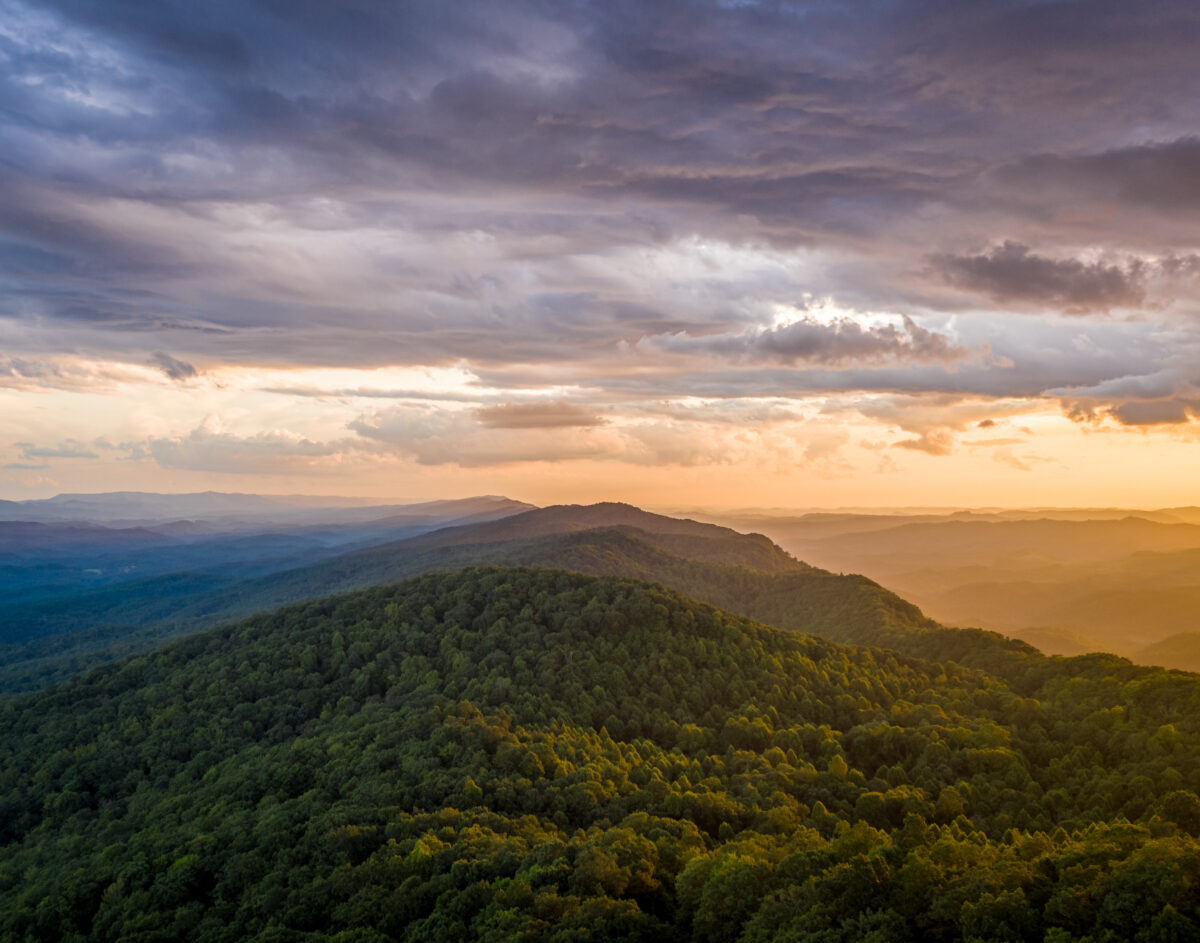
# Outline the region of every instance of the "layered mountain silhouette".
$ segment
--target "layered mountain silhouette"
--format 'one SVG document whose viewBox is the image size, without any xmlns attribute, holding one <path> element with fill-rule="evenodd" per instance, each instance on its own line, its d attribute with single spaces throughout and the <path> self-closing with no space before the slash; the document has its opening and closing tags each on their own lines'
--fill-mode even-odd
<svg viewBox="0 0 1200 943">
<path fill-rule="evenodd" d="M 716 519 L 721 523 L 763 530 L 795 556 L 829 570 L 865 573 L 948 625 L 979 625 L 1027 640 L 1047 652 L 1067 654 L 1104 650 L 1139 659 L 1158 658 L 1175 667 L 1194 667 L 1200 651 L 1183 645 L 1157 646 L 1162 640 L 1200 627 L 1200 528 L 1195 507 L 1139 511 L 1096 509 L 931 513 L 825 513 L 796 516 L 759 514 Z"/>
<path fill-rule="evenodd" d="M 591 574 L 637 578 L 667 585 L 692 597 L 771 624 L 859 644 L 883 645 L 921 655 L 993 662 L 1000 652 L 1020 661 L 1034 649 L 991 633 L 950 631 L 925 618 L 918 609 L 865 577 L 836 575 L 799 562 L 761 534 L 742 534 L 721 526 L 649 513 L 627 504 L 607 503 L 588 506 L 557 506 L 526 511 L 495 520 L 447 528 L 322 559 L 311 564 L 233 579 L 228 568 L 185 571 L 101 588 L 80 595 L 8 608 L 10 638 L 15 627 L 25 626 L 26 638 L 13 640 L 1 678 L 11 690 L 60 680 L 98 660 L 144 649 L 163 638 L 200 629 L 304 599 L 398 581 L 424 573 L 480 565 L 555 567 Z"/>
</svg>

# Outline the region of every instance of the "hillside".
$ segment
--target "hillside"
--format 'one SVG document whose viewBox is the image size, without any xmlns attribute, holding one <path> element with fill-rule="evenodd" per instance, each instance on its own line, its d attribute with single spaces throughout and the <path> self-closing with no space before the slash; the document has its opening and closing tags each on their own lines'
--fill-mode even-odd
<svg viewBox="0 0 1200 943">
<path fill-rule="evenodd" d="M 543 508 L 515 515 L 507 505 L 474 511 L 485 519 L 445 526 L 421 537 L 439 518 L 423 518 L 390 525 L 404 540 L 375 540 L 365 549 L 348 551 L 320 542 L 314 547 L 299 543 L 301 535 L 207 539 L 164 548 L 160 539 L 152 549 L 122 559 L 109 549 L 103 559 L 108 570 L 132 570 L 115 580 L 93 575 L 87 588 L 63 588 L 60 569 L 32 574 L 32 557 L 6 571 L 0 566 L 0 587 L 7 578 L 15 589 L 0 606 L 0 644 L 0 690 L 23 690 L 60 680 L 101 661 L 147 649 L 163 638 L 195 631 L 283 604 L 335 592 L 392 582 L 428 571 L 485 563 L 573 566 L 558 556 L 557 537 L 596 528 L 635 527 L 641 543 L 629 560 L 618 560 L 609 549 L 590 556 L 575 546 L 569 550 L 580 562 L 576 568 L 590 572 L 656 578 L 668 556 L 774 572 L 805 568 L 762 536 L 740 534 L 725 528 L 651 514 L 623 504 Z M 74 566 L 94 565 L 89 557 L 76 557 Z M 281 542 L 277 552 L 261 552 L 272 541 Z"/>
<path fill-rule="evenodd" d="M 369 506 L 335 499 L 206 493 L 193 495 L 120 494 L 66 495 L 40 501 L 10 502 L 6 510 L 15 515 L 47 517 L 49 523 L 32 520 L 0 521 L 0 693 L 59 680 L 104 660 L 144 650 L 161 638 L 214 625 L 220 618 L 207 616 L 233 588 L 270 574 L 300 569 L 350 552 L 447 527 L 483 523 L 527 510 L 530 505 L 492 496 L 403 505 Z M 126 526 L 118 519 L 129 513 L 162 515 L 144 524 Z M 54 515 L 92 514 L 96 520 L 58 521 Z M 190 510 L 212 516 L 182 521 L 172 516 Z M 271 607 L 264 603 L 235 613 L 241 615 Z"/>
<path fill-rule="evenodd" d="M 603 502 L 590 505 L 558 505 L 533 509 L 490 523 L 471 527 L 470 539 L 480 542 L 502 539 L 519 539 L 605 527 L 635 527 L 645 532 L 662 535 L 675 534 L 731 540 L 746 536 L 726 527 L 648 512 L 629 504 L 614 502 Z M 427 538 L 429 544 L 462 542 L 462 528 L 449 528 L 441 533 Z"/>
<path fill-rule="evenodd" d="M 1177 665 L 1186 670 L 1200 672 L 1200 632 L 1190 631 L 1171 636 L 1143 649 L 1138 655 L 1138 660 L 1148 664 L 1168 664 Z"/>
<path fill-rule="evenodd" d="M 403 940 L 804 940 L 1115 939 L 1145 941 L 1194 939 L 1200 916 L 1200 678 L 1096 660 L 1045 661 L 1036 696 L 1022 696 L 982 673 L 837 644 L 752 623 L 643 583 L 550 571 L 470 570 L 305 604 L 199 635 L 0 707 L 0 940 Z"/>
<path fill-rule="evenodd" d="M 863 576 L 833 574 L 798 562 L 763 537 L 700 524 L 699 536 L 675 532 L 682 522 L 635 510 L 621 512 L 621 516 L 671 530 L 654 534 L 631 526 L 578 529 L 595 507 L 607 521 L 610 505 L 566 509 L 570 515 L 553 514 L 571 528 L 565 533 L 547 533 L 541 510 L 477 527 L 450 529 L 392 545 L 366 550 L 298 571 L 267 577 L 251 585 L 245 599 L 227 595 L 221 612 L 228 617 L 266 603 L 279 605 L 323 592 L 337 592 L 393 582 L 423 573 L 448 571 L 471 565 L 491 565 L 565 568 L 591 575 L 629 577 L 662 584 L 696 599 L 758 621 L 843 642 L 887 647 L 922 657 L 951 659 L 997 671 L 1020 672 L 1035 652 L 1027 645 L 989 632 L 945 628 L 926 618 L 916 607 Z M 514 532 L 543 534 L 530 540 L 483 540 L 484 534 L 495 537 Z"/>
<path fill-rule="evenodd" d="M 1000 671 L 1008 661 L 1019 671 L 1032 650 L 992 634 L 944 629 L 924 617 L 920 610 L 864 577 L 831 574 L 796 561 L 764 537 L 650 514 L 622 504 L 540 509 L 495 522 L 452 528 L 347 554 L 304 567 L 233 582 L 207 571 L 131 583 L 107 597 L 117 604 L 105 610 L 105 595 L 97 593 L 39 609 L 60 624 L 71 618 L 118 623 L 68 635 L 54 635 L 8 650 L 8 662 L 0 671 L 0 682 L 10 690 L 29 689 L 62 680 L 96 662 L 142 651 L 170 637 L 320 595 L 391 583 L 422 574 L 480 564 L 566 568 L 589 574 L 638 578 L 666 585 L 692 597 L 766 623 L 842 641 L 885 646 L 925 657 L 950 658 Z"/>
<path fill-rule="evenodd" d="M 1200 531 L 1191 507 L 1142 512 L 1106 509 L 900 514 L 811 514 L 799 516 L 735 516 L 717 521 L 764 531 L 790 552 L 816 566 L 835 571 L 863 573 L 921 607 L 929 616 L 947 624 L 980 626 L 1024 639 L 1050 652 L 1069 654 L 1102 650 L 1140 659 L 1151 649 L 1171 667 L 1195 666 L 1200 648 L 1146 648 L 1170 636 L 1191 631 L 1200 623 Z"/>
</svg>

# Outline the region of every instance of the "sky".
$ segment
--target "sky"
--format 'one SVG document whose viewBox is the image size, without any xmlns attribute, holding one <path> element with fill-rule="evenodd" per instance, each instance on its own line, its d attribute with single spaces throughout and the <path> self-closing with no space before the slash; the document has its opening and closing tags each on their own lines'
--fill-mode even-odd
<svg viewBox="0 0 1200 943">
<path fill-rule="evenodd" d="M 342 494 L 408 501 L 496 492 L 539 503 L 619 499 L 657 506 L 744 507 L 1110 505 L 1153 507 L 1200 502 L 1200 7 L 1189 1 L 721 2 L 319 2 L 315 0 L 0 0 L 0 498 L 28 499 L 66 491 L 138 490 Z"/>
</svg>

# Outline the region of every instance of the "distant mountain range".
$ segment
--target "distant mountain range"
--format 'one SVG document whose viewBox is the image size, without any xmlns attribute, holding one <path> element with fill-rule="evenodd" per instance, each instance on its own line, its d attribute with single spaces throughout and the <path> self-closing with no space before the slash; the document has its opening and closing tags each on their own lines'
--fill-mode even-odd
<svg viewBox="0 0 1200 943">
<path fill-rule="evenodd" d="M 269 523 L 293 525 L 312 524 L 344 524 L 386 520 L 390 518 L 444 519 L 492 512 L 499 508 L 519 509 L 533 506 L 501 497 L 483 496 L 409 504 L 380 504 L 372 499 L 294 495 L 267 495 L 209 492 L 185 494 L 164 494 L 133 492 L 113 492 L 90 494 L 61 494 L 51 498 L 22 501 L 0 501 L 0 521 L 91 522 L 123 527 L 150 526 L 188 520 L 209 529 L 244 529 Z"/>
<path fill-rule="evenodd" d="M 1200 508 L 1185 507 L 1149 511 L 1089 509 L 899 514 L 820 513 L 796 516 L 755 514 L 701 517 L 738 528 L 761 530 L 801 559 L 829 570 L 864 573 L 915 603 L 934 618 L 953 625 L 979 625 L 1027 640 L 1048 652 L 1066 654 L 1111 650 L 1139 661 L 1191 668 L 1200 665 L 1200 645 L 1193 649 L 1185 636 L 1163 646 L 1164 639 L 1200 629 Z"/>
<path fill-rule="evenodd" d="M 362 548 L 299 547 L 294 536 L 263 535 L 218 543 L 227 558 L 186 568 L 103 582 L 82 591 L 67 591 L 47 581 L 37 598 L 0 605 L 7 645 L 0 680 L 11 691 L 63 679 L 95 662 L 145 649 L 172 635 L 195 631 L 292 602 L 402 580 L 419 574 L 478 565 L 558 567 L 596 575 L 632 577 L 664 584 L 701 600 L 770 623 L 839 640 L 895 646 L 928 655 L 943 651 L 933 637 L 948 632 L 925 618 L 917 608 L 861 576 L 837 576 L 798 561 L 762 535 L 740 533 L 721 526 L 654 514 L 629 505 L 612 503 L 587 506 L 559 506 L 515 512 L 508 504 L 481 513 L 507 516 L 445 527 Z M 992 636 L 992 644 L 1021 654 L 1027 647 Z M 265 552 L 263 544 L 281 540 L 274 555 Z M 208 543 L 201 543 L 198 552 L 211 553 Z M 171 555 L 155 548 L 161 562 Z"/>
<path fill-rule="evenodd" d="M 767 623 L 865 644 L 883 644 L 930 657 L 975 657 L 920 610 L 950 624 L 983 626 L 1027 641 L 1042 651 L 1072 655 L 1106 649 L 1150 663 L 1200 669 L 1200 525 L 1181 522 L 1194 508 L 1155 512 L 1160 521 L 1100 510 L 1101 520 L 1019 518 L 1019 512 L 901 515 L 815 514 L 792 518 L 744 517 L 725 522 L 770 531 L 791 554 L 766 537 L 696 520 L 654 514 L 623 504 L 539 508 L 495 496 L 411 505 L 366 505 L 351 500 L 247 495 L 71 495 L 20 504 L 26 514 L 94 513 L 101 521 L 0 521 L 0 689 L 14 691 L 54 682 L 98 662 L 145 649 L 165 639 L 304 599 L 480 564 L 558 566 L 592 574 L 643 578 Z M 980 632 L 988 649 L 1019 655 L 1022 646 Z M 186 521 L 175 516 L 185 511 L 208 513 Z"/>
</svg>

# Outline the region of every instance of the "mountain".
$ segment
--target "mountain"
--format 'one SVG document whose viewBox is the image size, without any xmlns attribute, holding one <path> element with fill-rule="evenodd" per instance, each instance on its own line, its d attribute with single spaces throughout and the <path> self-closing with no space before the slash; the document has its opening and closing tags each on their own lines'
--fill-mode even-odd
<svg viewBox="0 0 1200 943">
<path fill-rule="evenodd" d="M 144 650 L 171 636 L 196 631 L 292 602 L 472 565 L 559 567 L 590 574 L 638 578 L 666 585 L 692 597 L 768 624 L 851 643 L 885 647 L 920 657 L 954 661 L 988 670 L 1019 687 L 1035 647 L 988 631 L 948 629 L 925 616 L 920 609 L 866 577 L 834 574 L 799 562 L 761 534 L 742 534 L 725 527 L 653 514 L 622 503 L 535 509 L 493 521 L 450 527 L 289 567 L 272 565 L 266 572 L 236 568 L 211 568 L 143 579 L 78 595 L 7 608 L 11 626 L 25 626 L 31 637 L 6 648 L 0 684 L 12 692 L 62 680 L 98 662 Z M 1105 647 L 1049 623 L 1029 630 L 1028 640 L 1054 654 L 1078 655 Z"/>
<path fill-rule="evenodd" d="M 1094 509 L 964 512 L 940 514 L 810 514 L 797 517 L 754 515 L 716 519 L 722 523 L 755 527 L 810 564 L 835 571 L 863 573 L 918 605 L 933 618 L 952 625 L 977 625 L 1023 639 L 1049 652 L 1108 651 L 1139 659 L 1148 645 L 1200 625 L 1200 528 L 1191 508 L 1175 508 L 1152 512 Z M 1190 653 L 1182 652 L 1183 660 L 1167 663 L 1178 668 L 1193 665 Z"/>
<path fill-rule="evenodd" d="M 75 514 L 82 508 L 112 520 L 58 522 L 0 521 L 0 691 L 8 692 L 62 678 L 100 660 L 141 650 L 162 636 L 216 624 L 202 614 L 218 607 L 230 588 L 271 573 L 296 569 L 366 546 L 372 546 L 448 526 L 491 521 L 529 509 L 527 504 L 490 496 L 403 506 L 351 508 L 349 520 L 336 517 L 345 511 L 325 509 L 323 520 L 314 522 L 306 510 L 284 524 L 245 517 L 125 526 L 115 520 L 133 507 L 172 515 L 199 503 L 211 510 L 252 509 L 298 501 L 303 506 L 326 499 L 281 499 L 250 495 L 159 495 L 119 494 L 75 496 L 21 504 L 21 514 L 46 503 Z"/>
<path fill-rule="evenodd" d="M 631 577 L 659 583 L 703 601 L 769 624 L 845 642 L 889 647 L 922 657 L 949 658 L 999 671 L 1018 669 L 1035 651 L 1027 645 L 987 631 L 948 629 L 925 617 L 920 609 L 863 576 L 833 574 L 798 561 L 760 534 L 742 534 L 724 527 L 649 513 L 627 505 L 602 504 L 545 508 L 475 526 L 451 528 L 349 554 L 296 570 L 266 576 L 221 595 L 219 605 L 203 614 L 209 624 L 315 596 L 390 583 L 424 573 L 452 571 L 472 564 L 566 568 L 591 575 Z"/>
<path fill-rule="evenodd" d="M 215 492 L 168 494 L 137 492 L 112 492 L 89 494 L 61 494 L 51 498 L 14 502 L 0 502 L 0 520 L 55 522 L 95 522 L 121 527 L 158 525 L 185 520 L 204 522 L 211 529 L 243 529 L 270 524 L 286 526 L 360 523 L 394 518 L 438 519 L 465 518 L 496 511 L 515 512 L 532 506 L 499 496 L 483 496 L 409 504 L 378 504 L 372 499 L 294 495 L 265 495 Z"/>
<path fill-rule="evenodd" d="M 626 504 L 603 503 L 588 506 L 570 505 L 541 508 L 486 523 L 453 527 L 343 555 L 336 559 L 255 583 L 249 590 L 249 598 L 262 598 L 269 605 L 311 596 L 389 582 L 432 569 L 447 569 L 472 563 L 549 564 L 561 546 L 553 539 L 573 534 L 595 534 L 621 530 L 653 548 L 676 557 L 771 572 L 807 568 L 761 535 L 745 535 L 724 527 L 654 514 Z"/>
<path fill-rule="evenodd" d="M 1138 661 L 1147 664 L 1176 666 L 1186 670 L 1200 672 L 1200 631 L 1185 631 L 1169 637 L 1144 648 L 1137 655 Z"/>
<path fill-rule="evenodd" d="M 7 557 L 14 554 L 45 553 L 59 554 L 80 546 L 106 547 L 118 544 L 141 543 L 149 541 L 165 542 L 164 534 L 144 527 L 130 528 L 111 528 L 89 523 L 50 524 L 28 521 L 0 521 L 0 556 Z"/>
<path fill-rule="evenodd" d="M 211 572 L 159 577 L 64 600 L 11 610 L 26 627 L 79 625 L 79 632 L 51 634 L 8 649 L 0 680 L 12 691 L 59 681 L 98 661 L 146 649 L 165 637 L 204 628 L 288 603 L 332 593 L 396 582 L 416 575 L 474 565 L 507 565 L 567 568 L 589 574 L 631 577 L 662 583 L 698 599 L 774 625 L 856 643 L 882 645 L 928 657 L 954 658 L 1000 670 L 1006 658 L 1021 663 L 1032 649 L 989 633 L 949 631 L 925 618 L 920 610 L 864 577 L 833 575 L 795 560 L 762 535 L 744 535 L 723 527 L 651 514 L 626 504 L 542 508 L 493 522 L 449 528 L 240 581 L 231 581 Z"/>
<path fill-rule="evenodd" d="M 836 643 L 751 622 L 638 581 L 546 570 L 472 569 L 300 604 L 181 640 L 156 653 L 100 668 L 61 687 L 0 703 L 0 940 L 521 941 L 1191 940 L 1200 929 L 1200 678 L 1103 659 L 1037 659 L 1023 693 L 981 671 Z"/>
<path fill-rule="evenodd" d="M 1112 521 L 1073 521 L 1039 520 L 994 522 L 957 520 L 932 523 L 912 523 L 826 538 L 820 541 L 824 558 L 842 555 L 848 560 L 866 557 L 885 558 L 919 549 L 924 555 L 922 564 L 936 566 L 943 562 L 961 562 L 963 556 L 1002 563 L 1016 555 L 1033 556 L 1051 563 L 1066 561 L 1078 562 L 1099 561 L 1140 551 L 1180 550 L 1200 547 L 1200 524 L 1165 524 L 1133 517 Z"/>
<path fill-rule="evenodd" d="M 50 498 L 3 503 L 0 507 L 0 516 L 8 520 L 117 522 L 130 520 L 161 521 L 190 518 L 246 518 L 300 513 L 320 509 L 355 509 L 374 504 L 369 500 L 337 497 L 283 496 L 213 492 L 182 494 L 168 494 L 137 492 L 107 492 L 109 493 L 61 494 Z"/>
</svg>

